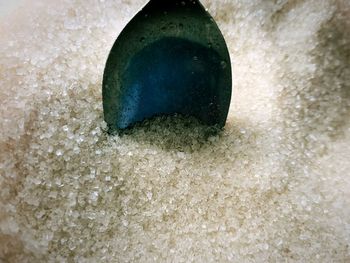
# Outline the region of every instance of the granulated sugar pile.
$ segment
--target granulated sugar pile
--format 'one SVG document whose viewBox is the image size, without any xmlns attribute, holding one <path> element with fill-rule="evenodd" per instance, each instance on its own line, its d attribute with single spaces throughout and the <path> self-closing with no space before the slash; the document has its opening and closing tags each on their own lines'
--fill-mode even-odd
<svg viewBox="0 0 350 263">
<path fill-rule="evenodd" d="M 0 262 L 350 262 L 350 7 L 348 0 L 259 0 L 203 1 L 222 29 L 230 50 L 233 64 L 234 86 L 231 110 L 225 130 L 216 135 L 195 121 L 179 117 L 159 118 L 140 125 L 123 136 L 107 136 L 102 110 L 101 83 L 105 60 L 115 39 L 127 22 L 146 1 L 114 0 L 66 0 L 38 1 L 30 0 L 25 7 L 1 21 L 0 63 Z"/>
</svg>

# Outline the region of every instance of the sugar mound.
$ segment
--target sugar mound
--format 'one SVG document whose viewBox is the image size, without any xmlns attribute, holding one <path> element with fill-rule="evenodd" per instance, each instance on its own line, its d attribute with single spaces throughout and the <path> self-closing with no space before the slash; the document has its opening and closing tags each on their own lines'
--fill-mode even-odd
<svg viewBox="0 0 350 263">
<path fill-rule="evenodd" d="M 194 120 L 178 117 L 163 117 L 150 120 L 121 136 L 108 136 L 103 118 L 101 98 L 101 78 L 108 53 L 118 33 L 145 1 L 106 0 L 102 1 L 83 0 L 31 1 L 26 6 L 2 20 L 0 24 L 0 117 L 0 262 L 301 262 L 350 262 L 350 256 L 350 37 L 350 2 L 346 0 L 251 1 L 235 0 L 202 1 L 218 22 L 227 40 L 233 62 L 234 90 L 229 118 L 226 128 L 218 133 L 201 125 Z"/>
</svg>

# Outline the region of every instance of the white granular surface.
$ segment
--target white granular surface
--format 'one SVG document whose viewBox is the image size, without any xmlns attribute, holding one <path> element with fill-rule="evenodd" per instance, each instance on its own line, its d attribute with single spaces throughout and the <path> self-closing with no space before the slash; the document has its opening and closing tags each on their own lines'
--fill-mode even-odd
<svg viewBox="0 0 350 263">
<path fill-rule="evenodd" d="M 231 109 L 226 129 L 217 136 L 192 120 L 179 118 L 159 118 L 139 126 L 124 136 L 108 136 L 104 131 L 101 91 L 101 81 L 105 60 L 115 39 L 127 22 L 146 1 L 137 0 L 31 0 L 23 7 L 2 20 L 0 26 L 0 262 L 350 262 L 350 0 L 238 0 L 202 1 L 218 22 L 227 40 L 233 63 L 234 87 Z"/>
</svg>

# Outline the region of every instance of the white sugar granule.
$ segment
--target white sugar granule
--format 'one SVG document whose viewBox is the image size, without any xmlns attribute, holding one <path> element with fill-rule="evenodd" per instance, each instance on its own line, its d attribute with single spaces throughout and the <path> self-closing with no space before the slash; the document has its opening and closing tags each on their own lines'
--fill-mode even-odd
<svg viewBox="0 0 350 263">
<path fill-rule="evenodd" d="M 120 137 L 107 135 L 102 111 L 101 80 L 107 55 L 117 35 L 145 1 L 103 0 L 61 0 L 39 1 L 29 0 L 23 8 L 2 19 L 0 28 L 0 262 L 350 262 L 350 3 L 346 0 L 259 0 L 203 1 L 222 29 L 230 49 L 233 65 L 234 87 L 231 110 L 225 130 L 218 134 L 190 119 L 164 117 L 149 121 Z"/>
</svg>

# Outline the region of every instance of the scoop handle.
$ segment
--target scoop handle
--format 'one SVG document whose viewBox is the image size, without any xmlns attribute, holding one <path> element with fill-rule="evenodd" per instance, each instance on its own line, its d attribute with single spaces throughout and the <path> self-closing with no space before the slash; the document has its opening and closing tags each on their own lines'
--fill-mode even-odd
<svg viewBox="0 0 350 263">
<path fill-rule="evenodd" d="M 191 5 L 194 6 L 200 3 L 200 1 L 198 0 L 150 0 L 149 3 L 156 3 L 162 6 L 187 6 Z"/>
<path fill-rule="evenodd" d="M 170 3 L 177 3 L 183 5 L 185 5 L 190 3 L 192 4 L 197 3 L 200 1 L 198 0 L 151 0 L 148 2 L 160 2 L 165 4 Z"/>
</svg>

